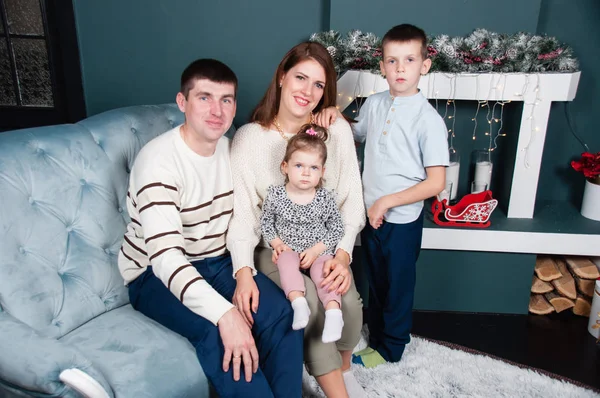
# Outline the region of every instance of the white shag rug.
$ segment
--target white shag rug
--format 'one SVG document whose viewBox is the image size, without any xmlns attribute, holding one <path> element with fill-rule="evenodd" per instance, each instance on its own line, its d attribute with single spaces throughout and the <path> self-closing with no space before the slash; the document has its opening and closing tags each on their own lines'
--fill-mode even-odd
<svg viewBox="0 0 600 398">
<path fill-rule="evenodd" d="M 408 397 L 412 398 L 451 397 L 521 397 L 560 398 L 583 397 L 600 397 L 598 393 L 545 375 L 532 370 L 518 367 L 505 362 L 482 355 L 473 354 L 460 350 L 452 349 L 425 339 L 413 336 L 405 351 L 402 360 L 398 363 L 381 365 L 373 369 L 369 369 L 353 364 L 352 368 L 359 383 L 364 387 L 367 397 Z M 304 372 L 303 386 L 305 398 L 325 397 L 313 377 Z M 366 341 L 363 337 L 355 349 L 357 351 L 366 347 Z"/>
</svg>

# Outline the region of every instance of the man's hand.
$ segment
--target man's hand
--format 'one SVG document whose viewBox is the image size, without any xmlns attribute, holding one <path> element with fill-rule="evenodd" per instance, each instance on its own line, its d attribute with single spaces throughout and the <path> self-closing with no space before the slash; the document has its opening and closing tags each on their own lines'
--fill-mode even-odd
<svg viewBox="0 0 600 398">
<path fill-rule="evenodd" d="M 339 111 L 336 107 L 332 106 L 322 110 L 315 115 L 315 123 L 326 129 L 336 121 L 337 117 L 343 117 Z"/>
<path fill-rule="evenodd" d="M 368 209 L 367 214 L 368 219 L 370 224 L 374 229 L 378 229 L 382 224 L 385 213 L 389 210 L 389 206 L 387 204 L 387 200 L 385 196 L 380 198 Z"/>
<path fill-rule="evenodd" d="M 328 288 L 329 292 L 336 290 L 336 294 L 344 295 L 350 288 L 352 280 L 352 274 L 349 269 L 350 259 L 349 255 L 343 250 L 337 249 L 335 257 L 325 262 L 323 269 L 323 277 L 325 278 L 321 283 L 320 287 L 325 287 L 332 283 Z"/>
<path fill-rule="evenodd" d="M 217 324 L 224 347 L 223 368 L 224 373 L 228 371 L 231 362 L 233 366 L 233 377 L 235 381 L 239 381 L 241 365 L 243 364 L 245 373 L 245 378 L 246 382 L 250 382 L 252 378 L 252 374 L 257 372 L 259 364 L 259 355 L 252 335 L 250 329 L 238 310 L 233 307 L 221 317 Z"/>
<path fill-rule="evenodd" d="M 252 269 L 248 267 L 245 267 L 238 270 L 235 276 L 237 283 L 233 298 L 233 303 L 242 315 L 248 326 L 251 328 L 253 324 L 252 312 L 256 313 L 259 305 L 259 291 L 253 276 L 252 273 Z"/>
</svg>

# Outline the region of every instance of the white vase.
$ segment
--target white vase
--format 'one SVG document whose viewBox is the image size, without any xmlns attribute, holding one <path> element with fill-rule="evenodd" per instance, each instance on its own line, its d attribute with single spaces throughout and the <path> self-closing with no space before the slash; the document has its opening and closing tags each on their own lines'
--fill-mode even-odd
<svg viewBox="0 0 600 398">
<path fill-rule="evenodd" d="M 595 286 L 594 294 L 592 302 L 590 315 L 588 325 L 588 330 L 590 334 L 596 338 L 600 338 L 600 280 L 597 280 Z"/>
<path fill-rule="evenodd" d="M 581 215 L 589 219 L 600 221 L 600 184 L 593 183 L 589 180 L 586 180 L 584 191 L 582 204 L 581 209 Z M 599 179 L 595 179 L 596 182 Z"/>
</svg>

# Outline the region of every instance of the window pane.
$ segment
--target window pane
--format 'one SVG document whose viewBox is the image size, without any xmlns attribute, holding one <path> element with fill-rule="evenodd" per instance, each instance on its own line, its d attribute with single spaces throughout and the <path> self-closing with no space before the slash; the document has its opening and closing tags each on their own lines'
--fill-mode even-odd
<svg viewBox="0 0 600 398">
<path fill-rule="evenodd" d="M 13 34 L 25 34 L 44 35 L 44 31 L 41 14 L 40 4 L 39 0 L 5 0 L 5 3 L 8 20 L 9 31 Z"/>
<path fill-rule="evenodd" d="M 12 40 L 17 69 L 18 83 L 21 95 L 22 103 L 25 106 L 44 106 L 53 107 L 53 102 L 52 88 L 48 63 L 48 57 L 45 40 L 41 39 L 15 39 Z"/>
<path fill-rule="evenodd" d="M 0 38 L 0 105 L 16 105 L 16 97 L 15 95 L 13 81 L 11 73 L 9 57 L 6 42 L 4 38 Z"/>
</svg>

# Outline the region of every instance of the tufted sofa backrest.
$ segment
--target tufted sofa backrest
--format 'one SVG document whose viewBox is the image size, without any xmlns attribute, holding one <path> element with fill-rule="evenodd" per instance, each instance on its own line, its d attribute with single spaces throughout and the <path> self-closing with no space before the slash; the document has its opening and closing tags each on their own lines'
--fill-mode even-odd
<svg viewBox="0 0 600 398">
<path fill-rule="evenodd" d="M 43 127 L 0 133 L 0 311 L 6 311 L 48 337 L 60 337 L 96 316 L 127 303 L 128 295 L 117 267 L 117 258 L 126 225 L 129 221 L 125 203 L 129 174 L 136 156 L 143 145 L 160 134 L 183 122 L 183 115 L 174 104 L 154 106 L 139 106 L 117 109 L 94 116 L 75 124 Z"/>
</svg>

